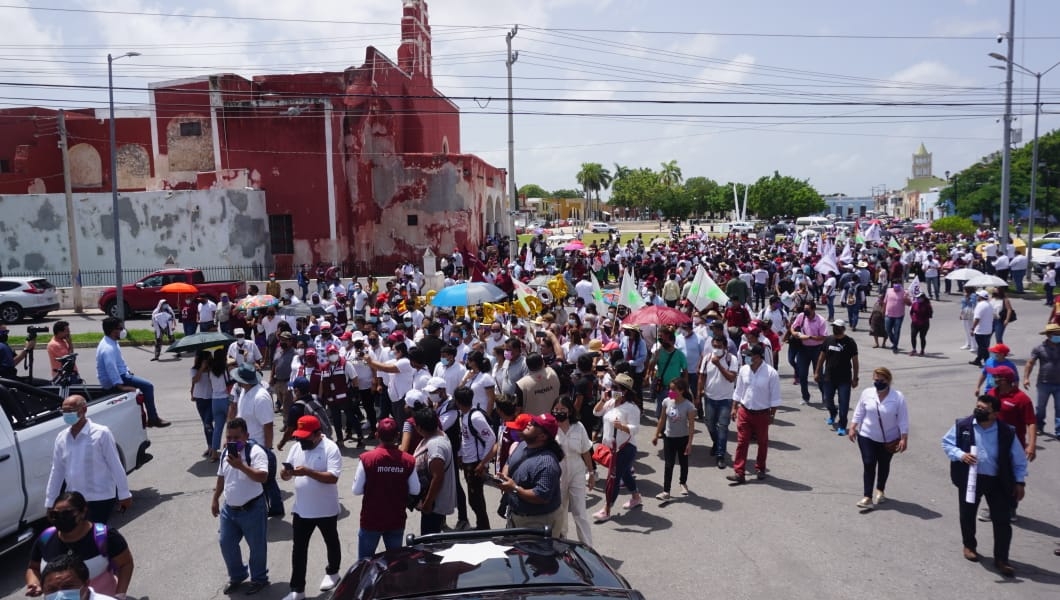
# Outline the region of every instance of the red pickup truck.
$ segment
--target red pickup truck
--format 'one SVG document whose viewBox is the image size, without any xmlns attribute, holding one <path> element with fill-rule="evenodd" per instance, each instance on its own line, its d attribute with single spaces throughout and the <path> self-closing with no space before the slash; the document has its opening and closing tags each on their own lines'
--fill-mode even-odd
<svg viewBox="0 0 1060 600">
<path fill-rule="evenodd" d="M 180 302 L 189 294 L 164 293 L 160 291 L 163 286 L 173 283 L 187 283 L 195 286 L 199 294 L 215 301 L 224 293 L 234 300 L 246 295 L 246 281 L 227 281 L 207 282 L 202 271 L 195 269 L 165 269 L 157 271 L 130 285 L 123 286 L 124 316 L 129 317 L 136 313 L 153 311 L 161 299 L 166 299 L 175 310 L 179 310 Z M 99 298 L 98 306 L 108 316 L 117 316 L 116 286 L 105 290 Z"/>
</svg>

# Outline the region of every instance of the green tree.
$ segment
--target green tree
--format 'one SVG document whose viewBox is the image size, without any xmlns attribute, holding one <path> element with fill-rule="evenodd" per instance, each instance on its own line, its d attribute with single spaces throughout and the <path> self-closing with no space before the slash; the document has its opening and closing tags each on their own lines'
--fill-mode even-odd
<svg viewBox="0 0 1060 600">
<path fill-rule="evenodd" d="M 649 168 L 639 168 L 628 172 L 625 176 L 613 183 L 610 204 L 639 211 L 646 208 L 651 208 L 663 188 L 660 184 L 658 174 Z"/>
<path fill-rule="evenodd" d="M 609 188 L 612 178 L 610 172 L 599 163 L 582 163 L 581 169 L 576 176 L 576 180 L 582 187 L 587 204 L 591 201 L 595 199 L 595 205 L 593 210 L 588 212 L 593 216 L 599 219 L 600 207 L 600 191 Z"/>
<path fill-rule="evenodd" d="M 614 162 L 614 167 L 612 183 L 619 181 L 623 178 L 631 173 L 633 171 L 628 167 L 624 166 Z"/>
<path fill-rule="evenodd" d="M 749 212 L 766 219 L 783 216 L 791 216 L 796 217 L 819 213 L 825 209 L 827 205 L 816 190 L 809 184 L 808 180 L 799 180 L 790 176 L 782 176 L 776 170 L 771 177 L 763 176 L 752 185 L 748 193 Z"/>
<path fill-rule="evenodd" d="M 681 184 L 683 178 L 681 169 L 678 165 L 676 160 L 671 160 L 661 164 L 661 169 L 659 173 L 660 182 L 663 186 L 668 188 L 675 187 Z"/>
<path fill-rule="evenodd" d="M 699 215 L 710 213 L 724 212 L 726 204 L 724 190 L 718 183 L 711 179 L 697 176 L 688 178 L 684 183 L 684 189 L 691 207 L 692 212 Z"/>
<path fill-rule="evenodd" d="M 551 197 L 548 191 L 536 184 L 528 184 L 521 187 L 518 191 L 520 195 L 526 198 L 547 198 Z"/>
<path fill-rule="evenodd" d="M 976 229 L 974 222 L 967 218 L 955 216 L 948 216 L 935 220 L 932 224 L 932 229 L 937 232 L 953 234 L 960 234 L 971 235 L 975 233 Z"/>
<path fill-rule="evenodd" d="M 693 212 L 693 203 L 686 189 L 682 186 L 677 185 L 673 186 L 663 187 L 659 190 L 654 202 L 653 206 L 656 210 L 660 210 L 667 219 L 685 219 Z"/>
<path fill-rule="evenodd" d="M 583 193 L 573 189 L 560 189 L 552 192 L 550 197 L 557 198 L 567 199 L 576 198 L 583 198 L 584 194 Z"/>
</svg>

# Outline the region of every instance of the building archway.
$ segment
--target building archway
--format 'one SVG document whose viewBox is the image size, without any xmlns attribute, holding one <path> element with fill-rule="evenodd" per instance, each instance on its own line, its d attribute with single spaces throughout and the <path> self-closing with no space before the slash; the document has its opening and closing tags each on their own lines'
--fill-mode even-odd
<svg viewBox="0 0 1060 600">
<path fill-rule="evenodd" d="M 86 143 L 79 143 L 69 149 L 69 155 L 71 178 L 71 184 L 73 188 L 102 188 L 102 170 L 100 153 L 94 147 Z"/>
<path fill-rule="evenodd" d="M 146 189 L 151 170 L 149 157 L 145 148 L 137 144 L 127 144 L 119 147 L 117 151 L 117 166 L 118 188 L 125 190 L 139 190 Z"/>
<path fill-rule="evenodd" d="M 485 206 L 483 222 L 483 229 L 485 236 L 489 236 L 495 234 L 494 226 L 495 216 L 493 203 L 487 198 L 485 202 L 484 201 Z"/>
<path fill-rule="evenodd" d="M 508 234 L 508 228 L 506 225 L 508 221 L 505 217 L 506 214 L 501 203 L 499 198 L 490 200 L 494 207 L 494 216 L 495 214 L 494 228 L 497 235 L 502 236 Z"/>
</svg>

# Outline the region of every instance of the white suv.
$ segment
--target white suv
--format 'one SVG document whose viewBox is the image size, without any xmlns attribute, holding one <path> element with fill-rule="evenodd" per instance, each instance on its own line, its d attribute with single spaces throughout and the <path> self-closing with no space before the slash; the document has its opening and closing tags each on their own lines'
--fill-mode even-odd
<svg viewBox="0 0 1060 600">
<path fill-rule="evenodd" d="M 596 233 L 619 233 L 618 229 L 606 223 L 600 222 L 595 222 L 590 224 L 590 228 L 591 232 Z"/>
<path fill-rule="evenodd" d="M 54 311 L 60 308 L 55 287 L 46 279 L 40 278 L 12 277 L 0 278 L 0 321 L 9 324 L 14 324 L 26 316 L 36 320 L 43 319 L 50 311 Z"/>
</svg>

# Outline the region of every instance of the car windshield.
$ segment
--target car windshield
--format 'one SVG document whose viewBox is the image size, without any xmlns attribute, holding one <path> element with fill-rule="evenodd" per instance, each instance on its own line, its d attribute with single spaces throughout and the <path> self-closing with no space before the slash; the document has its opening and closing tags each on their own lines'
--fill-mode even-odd
<svg viewBox="0 0 1060 600">
<path fill-rule="evenodd" d="M 470 544 L 437 543 L 404 549 L 397 553 L 384 553 L 363 564 L 360 576 L 356 578 L 362 586 L 357 592 L 370 591 L 373 598 L 390 598 L 458 591 L 506 589 L 546 586 L 591 586 L 605 588 L 622 588 L 626 585 L 616 578 L 597 558 L 566 542 L 552 539 L 522 539 L 502 538 Z"/>
<path fill-rule="evenodd" d="M 48 280 L 44 279 L 36 279 L 29 281 L 29 284 L 38 289 L 45 290 L 55 288 Z"/>
</svg>

